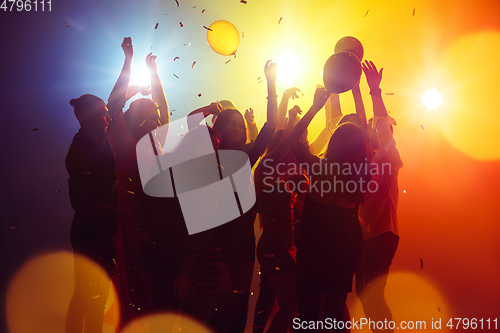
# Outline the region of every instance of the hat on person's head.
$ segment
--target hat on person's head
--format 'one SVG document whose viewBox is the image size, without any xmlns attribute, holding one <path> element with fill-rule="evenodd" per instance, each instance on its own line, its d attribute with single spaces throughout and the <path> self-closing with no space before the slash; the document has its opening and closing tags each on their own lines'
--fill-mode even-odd
<svg viewBox="0 0 500 333">
<path fill-rule="evenodd" d="M 96 114 L 101 114 L 106 105 L 103 100 L 98 97 L 94 95 L 89 94 L 85 94 L 76 99 L 70 100 L 70 104 L 74 107 L 74 112 L 76 117 L 80 122 Z"/>
</svg>

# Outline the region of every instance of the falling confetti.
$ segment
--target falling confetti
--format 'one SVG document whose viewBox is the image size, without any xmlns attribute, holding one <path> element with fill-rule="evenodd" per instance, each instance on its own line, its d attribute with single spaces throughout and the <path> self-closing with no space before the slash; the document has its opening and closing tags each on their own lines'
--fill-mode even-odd
<svg viewBox="0 0 500 333">
<path fill-rule="evenodd" d="M 232 59 L 230 59 L 226 61 L 225 64 L 229 63 L 231 60 Z"/>
<path fill-rule="evenodd" d="M 126 191 L 126 193 L 132 194 L 136 194 L 132 191 Z"/>
<path fill-rule="evenodd" d="M 406 190 L 403 190 L 403 193 L 407 193 Z"/>
<path fill-rule="evenodd" d="M 261 78 L 262 77 L 258 77 L 257 80 L 260 80 Z"/>
<path fill-rule="evenodd" d="M 439 307 L 437 308 L 438 312 L 441 312 L 441 309 Z"/>
<path fill-rule="evenodd" d="M 413 16 L 415 16 L 415 7 L 413 10 Z"/>
<path fill-rule="evenodd" d="M 179 78 L 176 74 L 172 74 L 175 76 L 173 77 Z"/>
<path fill-rule="evenodd" d="M 420 269 L 423 269 L 423 261 L 424 260 L 420 259 L 420 263 L 421 265 Z"/>
<path fill-rule="evenodd" d="M 282 20 L 282 17 L 280 17 L 278 24 L 280 24 Z"/>
<path fill-rule="evenodd" d="M 204 27 L 204 28 L 210 31 L 214 31 L 213 30 L 205 26 Z"/>
<path fill-rule="evenodd" d="M 181 22 L 180 21 L 180 26 L 183 27 L 183 23 Z"/>
<path fill-rule="evenodd" d="M 175 57 L 174 60 L 174 61 L 181 58 L 178 57 Z"/>
<path fill-rule="evenodd" d="M 194 61 L 192 65 L 192 68 L 194 68 L 194 66 L 196 63 L 196 61 Z"/>
<path fill-rule="evenodd" d="M 61 192 L 57 190 L 56 193 L 59 194 Z"/>
<path fill-rule="evenodd" d="M 425 130 L 424 126 L 422 124 L 421 126 L 422 130 Z"/>
<path fill-rule="evenodd" d="M 263 81 L 262 80 L 257 83 L 262 83 Z"/>
<path fill-rule="evenodd" d="M 195 6 L 193 6 L 193 9 L 197 7 Z"/>
<path fill-rule="evenodd" d="M 203 9 L 202 12 L 203 14 L 205 11 L 205 9 Z"/>
<path fill-rule="evenodd" d="M 31 129 L 31 131 L 38 131 L 40 129 L 36 128 L 32 128 L 34 129 Z"/>
<path fill-rule="evenodd" d="M 64 25 L 69 28 L 69 25 L 63 22 Z"/>
<path fill-rule="evenodd" d="M 385 95 L 394 95 L 394 93 L 390 92 L 392 93 L 385 93 Z"/>
<path fill-rule="evenodd" d="M 200 93 L 199 92 L 198 97 L 201 97 L 203 95 Z"/>
<path fill-rule="evenodd" d="M 366 17 L 369 11 L 368 9 L 364 16 L 365 17 Z"/>
<path fill-rule="evenodd" d="M 14 230 L 18 227 L 15 226 L 12 226 L 11 229 Z"/>
<path fill-rule="evenodd" d="M 170 112 L 171 117 L 172 116 L 172 112 Z"/>
<path fill-rule="evenodd" d="M 244 32 L 242 32 L 242 37 L 244 37 Z"/>
<path fill-rule="evenodd" d="M 178 0 L 175 0 L 175 1 L 177 5 L 177 7 L 179 7 L 179 3 Z"/>
<path fill-rule="evenodd" d="M 244 4 L 247 4 L 247 2 L 248 1 L 244 0 L 239 1 Z"/>
<path fill-rule="evenodd" d="M 159 23 L 156 23 L 155 28 L 156 30 L 158 27 Z"/>
</svg>

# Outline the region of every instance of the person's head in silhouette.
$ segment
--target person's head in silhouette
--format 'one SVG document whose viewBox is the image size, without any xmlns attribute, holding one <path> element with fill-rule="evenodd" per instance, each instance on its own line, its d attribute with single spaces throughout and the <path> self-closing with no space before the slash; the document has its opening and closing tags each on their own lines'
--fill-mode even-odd
<svg viewBox="0 0 500 333">
<path fill-rule="evenodd" d="M 80 124 L 82 130 L 88 132 L 92 133 L 101 139 L 104 138 L 108 127 L 110 118 L 109 116 L 107 107 L 103 100 L 96 96 L 90 94 L 86 94 L 76 99 L 72 99 L 70 103 L 74 108 L 75 115 Z"/>
<path fill-rule="evenodd" d="M 214 129 L 219 133 L 221 138 L 220 143 L 220 149 L 227 149 L 244 150 L 247 139 L 247 135 L 246 126 L 244 119 L 242 115 L 238 110 L 234 109 L 226 109 L 219 114 L 213 126 Z"/>
<path fill-rule="evenodd" d="M 124 114 L 128 131 L 137 142 L 144 136 L 161 125 L 160 119 L 160 113 L 157 104 L 150 99 L 140 98 L 131 103 L 129 109 Z"/>
</svg>

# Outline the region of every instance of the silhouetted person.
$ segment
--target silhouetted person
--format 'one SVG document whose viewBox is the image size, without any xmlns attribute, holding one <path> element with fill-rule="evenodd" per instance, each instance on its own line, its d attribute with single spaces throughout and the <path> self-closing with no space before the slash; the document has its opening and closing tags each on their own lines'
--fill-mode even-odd
<svg viewBox="0 0 500 333">
<path fill-rule="evenodd" d="M 106 137 L 106 133 L 109 122 L 109 117 L 106 105 L 100 98 L 92 95 L 84 95 L 79 98 L 70 101 L 81 127 L 73 140 L 66 158 L 66 168 L 70 177 L 68 181 L 71 205 L 75 211 L 70 234 L 72 246 L 76 254 L 85 256 L 100 266 L 99 270 L 75 256 L 75 263 L 74 267 L 75 279 L 74 293 L 69 305 L 66 322 L 66 333 L 81 333 L 83 328 L 85 333 L 97 333 L 102 332 L 104 308 L 108 295 L 110 279 L 115 267 L 114 259 L 116 255 L 114 237 L 117 226 L 117 215 L 125 216 L 131 212 L 117 209 L 115 162 L 114 156 Z M 104 268 L 105 274 L 100 270 Z"/>
<path fill-rule="evenodd" d="M 372 62 L 365 61 L 362 66 L 369 86 L 372 99 L 374 116 L 369 123 L 370 138 L 374 152 L 371 162 L 376 164 L 379 170 L 374 178 L 377 182 L 376 191 L 368 191 L 366 196 L 364 205 L 360 205 L 359 216 L 363 231 L 364 245 L 363 256 L 356 275 L 356 288 L 357 294 L 361 301 L 366 317 L 374 321 L 392 321 L 392 314 L 384 296 L 384 291 L 390 266 L 399 242 L 399 237 L 397 213 L 397 208 L 399 195 L 398 184 L 398 176 L 399 170 L 403 165 L 393 137 L 393 130 L 392 126 L 396 124 L 395 120 L 389 116 L 383 102 L 379 85 L 382 78 L 383 67 L 379 72 Z M 388 329 L 383 332 L 394 332 Z M 380 331 L 374 328 L 374 332 Z"/>
</svg>

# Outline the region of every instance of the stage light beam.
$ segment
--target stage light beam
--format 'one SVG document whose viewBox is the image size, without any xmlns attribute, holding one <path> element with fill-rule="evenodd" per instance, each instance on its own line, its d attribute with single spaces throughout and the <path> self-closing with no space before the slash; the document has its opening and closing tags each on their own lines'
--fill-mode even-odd
<svg viewBox="0 0 500 333">
<path fill-rule="evenodd" d="M 424 104 L 429 110 L 434 110 L 438 108 L 439 106 L 443 104 L 443 102 L 440 95 L 436 90 L 437 89 L 430 89 L 432 90 L 428 90 L 421 96 Z"/>
</svg>

